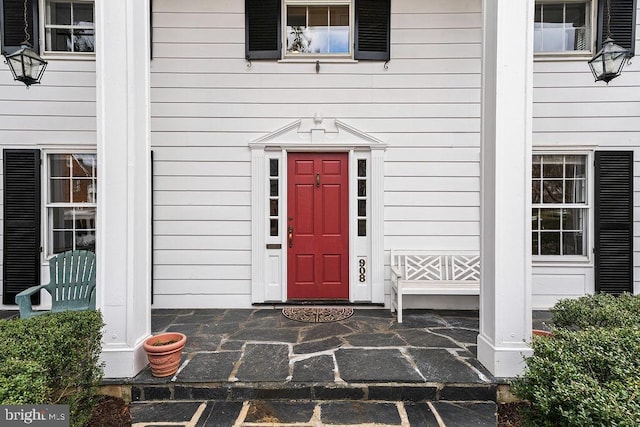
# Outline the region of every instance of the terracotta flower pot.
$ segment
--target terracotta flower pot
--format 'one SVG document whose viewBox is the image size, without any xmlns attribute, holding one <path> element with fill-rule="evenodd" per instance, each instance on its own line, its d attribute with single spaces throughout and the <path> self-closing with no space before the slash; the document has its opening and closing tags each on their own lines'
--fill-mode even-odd
<svg viewBox="0 0 640 427">
<path fill-rule="evenodd" d="M 553 334 L 552 332 L 544 330 L 538 329 L 532 329 L 532 335 L 535 336 L 552 336 Z"/>
<path fill-rule="evenodd" d="M 146 339 L 143 345 L 150 363 L 153 377 L 166 377 L 175 374 L 180 364 L 182 353 L 187 340 L 185 334 L 174 332 L 168 332 L 152 336 Z"/>
</svg>

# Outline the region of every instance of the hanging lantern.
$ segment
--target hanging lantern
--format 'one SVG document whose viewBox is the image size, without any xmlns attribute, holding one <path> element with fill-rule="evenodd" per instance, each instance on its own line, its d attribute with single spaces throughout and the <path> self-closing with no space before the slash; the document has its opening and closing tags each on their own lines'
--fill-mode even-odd
<svg viewBox="0 0 640 427">
<path fill-rule="evenodd" d="M 47 65 L 47 61 L 43 60 L 32 48 L 28 42 L 24 42 L 18 50 L 14 53 L 5 55 L 6 61 L 14 77 L 14 80 L 20 81 L 28 87 L 33 84 L 39 84 Z"/>
<path fill-rule="evenodd" d="M 29 42 L 30 38 L 28 27 L 27 0 L 24 0 L 23 6 L 24 28 L 25 40 L 21 43 L 21 47 L 16 51 L 12 53 L 8 53 L 2 52 L 15 80 L 24 83 L 28 87 L 33 84 L 39 84 L 48 62 L 41 58 Z"/>
<path fill-rule="evenodd" d="M 628 60 L 630 55 L 628 50 L 616 44 L 612 38 L 608 37 L 604 42 L 602 49 L 596 53 L 592 59 L 588 63 L 595 79 L 595 81 L 603 81 L 607 83 L 616 77 L 620 75 L 623 67 Z"/>
</svg>

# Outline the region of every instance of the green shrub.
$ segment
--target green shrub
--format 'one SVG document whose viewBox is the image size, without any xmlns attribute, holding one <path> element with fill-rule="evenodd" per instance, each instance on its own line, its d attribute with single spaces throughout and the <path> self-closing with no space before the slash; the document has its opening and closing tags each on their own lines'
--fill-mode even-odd
<svg viewBox="0 0 640 427">
<path fill-rule="evenodd" d="M 552 321 L 555 327 L 577 330 L 592 326 L 612 328 L 613 327 L 640 327 L 640 295 L 624 294 L 618 297 L 608 294 L 595 294 L 573 299 L 564 299 L 558 302 L 552 309 Z"/>
<path fill-rule="evenodd" d="M 0 403 L 8 405 L 19 405 L 45 401 L 50 392 L 46 380 L 47 373 L 45 368 L 37 362 L 32 360 L 21 360 L 14 358 L 9 358 L 0 365 Z"/>
<path fill-rule="evenodd" d="M 515 394 L 531 403 L 531 408 L 524 414 L 527 421 L 536 426 L 625 426 L 640 425 L 640 339 L 640 329 L 632 327 L 620 328 L 600 328 L 589 327 L 580 331 L 556 329 L 553 337 L 534 339 L 533 344 L 534 355 L 527 359 L 527 369 L 524 375 L 516 379 L 511 385 Z"/>
<path fill-rule="evenodd" d="M 14 366 L 11 361 L 5 369 L 0 370 L 0 404 L 16 403 L 24 399 L 23 403 L 38 404 L 70 404 L 71 425 L 80 427 L 90 414 L 98 386 L 102 379 L 103 372 L 99 357 L 101 352 L 102 318 L 98 311 L 67 311 L 69 312 L 52 313 L 27 319 L 19 319 L 0 322 L 0 361 L 20 360 L 22 368 Z M 26 383 L 33 381 L 32 386 Z"/>
</svg>

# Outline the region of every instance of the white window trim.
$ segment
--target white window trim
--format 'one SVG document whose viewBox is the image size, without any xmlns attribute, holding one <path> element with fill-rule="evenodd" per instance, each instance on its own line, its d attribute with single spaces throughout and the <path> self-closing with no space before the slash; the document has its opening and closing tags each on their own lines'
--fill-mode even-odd
<svg viewBox="0 0 640 427">
<path fill-rule="evenodd" d="M 68 2 L 81 3 L 92 3 L 94 6 L 94 23 L 93 27 L 94 33 L 94 52 L 74 52 L 64 51 L 46 50 L 46 22 L 48 14 L 48 10 L 47 5 L 50 0 L 39 0 L 39 16 L 40 40 L 39 40 L 41 56 L 45 59 L 78 60 L 95 60 L 95 42 L 96 24 L 95 20 L 96 14 L 96 9 L 95 0 L 67 0 Z"/>
<path fill-rule="evenodd" d="M 50 241 L 50 232 L 49 209 L 55 207 L 95 207 L 97 211 L 97 201 L 94 203 L 48 203 L 49 189 L 49 156 L 57 154 L 91 154 L 96 155 L 96 161 L 97 163 L 97 151 L 85 148 L 70 148 L 66 149 L 60 148 L 55 149 L 43 149 L 41 160 L 42 164 L 41 171 L 41 219 L 42 253 L 42 262 L 47 263 L 55 254 L 50 253 L 50 249 L 52 245 Z M 96 181 L 100 178 L 97 174 Z M 96 164 L 96 173 L 98 173 L 97 166 Z"/>
<path fill-rule="evenodd" d="M 586 192 L 587 202 L 584 207 L 587 211 L 587 217 L 585 235 L 586 233 L 586 243 L 585 245 L 586 255 L 532 255 L 532 261 L 534 266 L 567 266 L 572 265 L 587 266 L 593 266 L 594 262 L 594 256 L 593 252 L 594 244 L 594 194 L 595 188 L 594 177 L 594 151 L 586 149 L 566 148 L 556 147 L 556 149 L 544 148 L 546 149 L 533 149 L 531 162 L 533 163 L 533 156 L 540 155 L 586 156 L 586 172 L 587 176 L 586 183 L 587 188 Z M 531 208 L 535 208 L 533 202 Z M 532 177 L 528 177 L 532 181 Z"/>
<path fill-rule="evenodd" d="M 534 5 L 543 4 L 572 3 L 590 3 L 590 23 L 591 27 L 590 32 L 590 51 L 576 51 L 540 52 L 534 51 L 534 60 L 540 62 L 550 62 L 562 60 L 563 61 L 567 60 L 582 61 L 586 58 L 591 58 L 597 50 L 596 42 L 597 36 L 597 26 L 598 28 L 597 16 L 598 0 L 536 0 Z"/>
<path fill-rule="evenodd" d="M 354 60 L 354 49 L 355 45 L 354 40 L 355 10 L 354 12 L 355 2 L 352 0 L 307 0 L 284 0 L 281 15 L 281 34 L 282 40 L 281 47 L 281 62 L 315 62 L 319 60 L 326 62 L 328 60 L 338 62 L 358 62 Z M 349 53 L 345 54 L 305 54 L 287 54 L 287 36 L 286 32 L 287 24 L 287 5 L 297 6 L 322 6 L 345 5 L 349 6 Z"/>
</svg>

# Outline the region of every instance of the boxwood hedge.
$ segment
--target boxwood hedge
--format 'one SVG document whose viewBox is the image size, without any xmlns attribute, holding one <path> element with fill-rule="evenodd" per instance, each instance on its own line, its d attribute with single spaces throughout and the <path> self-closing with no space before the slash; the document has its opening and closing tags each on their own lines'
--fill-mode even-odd
<svg viewBox="0 0 640 427">
<path fill-rule="evenodd" d="M 103 376 L 103 367 L 99 361 L 103 324 L 100 311 L 69 311 L 68 312 L 52 313 L 27 319 L 17 319 L 0 321 L 0 370 L 0 404 L 70 404 L 71 426 L 82 426 L 90 414 L 96 393 Z"/>
</svg>

